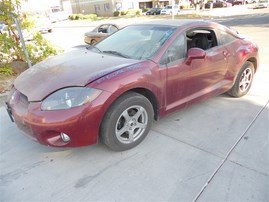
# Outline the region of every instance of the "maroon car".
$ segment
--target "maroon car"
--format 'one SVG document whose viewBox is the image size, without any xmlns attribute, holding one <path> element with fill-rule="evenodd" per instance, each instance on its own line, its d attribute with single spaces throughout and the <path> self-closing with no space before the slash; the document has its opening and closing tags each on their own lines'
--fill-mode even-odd
<svg viewBox="0 0 269 202">
<path fill-rule="evenodd" d="M 227 2 L 232 4 L 232 6 L 237 5 L 243 5 L 243 0 L 228 0 Z"/>
<path fill-rule="evenodd" d="M 151 127 L 153 119 L 157 119 L 182 108 L 192 103 L 227 92 L 234 97 L 244 96 L 250 89 L 254 74 L 257 70 L 259 62 L 258 55 L 258 48 L 255 44 L 239 35 L 234 31 L 224 26 L 210 21 L 175 20 L 167 21 L 152 22 L 145 24 L 137 24 L 128 26 L 115 33 L 93 46 L 83 49 L 65 53 L 46 60 L 34 66 L 23 73 L 15 80 L 14 85 L 7 102 L 7 111 L 20 129 L 32 138 L 42 144 L 60 147 L 71 147 L 88 145 L 97 143 L 99 138 L 109 147 L 114 150 L 124 150 L 132 148 L 141 142 L 147 135 Z"/>
</svg>

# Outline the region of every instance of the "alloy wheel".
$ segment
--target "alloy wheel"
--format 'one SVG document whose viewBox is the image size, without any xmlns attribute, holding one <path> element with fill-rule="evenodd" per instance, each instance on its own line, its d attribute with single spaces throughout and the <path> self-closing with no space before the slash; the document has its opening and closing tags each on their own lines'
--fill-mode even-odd
<svg viewBox="0 0 269 202">
<path fill-rule="evenodd" d="M 243 72 L 240 79 L 239 88 L 240 91 L 243 92 L 247 91 L 251 84 L 252 78 L 253 76 L 251 68 L 246 68 Z"/>
<path fill-rule="evenodd" d="M 148 121 L 148 116 L 147 111 L 141 106 L 135 105 L 128 108 L 122 112 L 118 119 L 116 123 L 115 131 L 117 139 L 122 143 L 127 144 L 133 143 L 134 142 L 140 138 L 144 133 L 147 127 Z"/>
</svg>

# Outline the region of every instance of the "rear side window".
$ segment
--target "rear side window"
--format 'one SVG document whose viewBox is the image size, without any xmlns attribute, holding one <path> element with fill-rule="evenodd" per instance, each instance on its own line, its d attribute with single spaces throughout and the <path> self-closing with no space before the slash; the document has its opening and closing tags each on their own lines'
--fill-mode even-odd
<svg viewBox="0 0 269 202">
<path fill-rule="evenodd" d="M 110 33 L 113 33 L 119 30 L 118 29 L 116 26 L 112 25 L 111 25 L 110 29 Z"/>
<path fill-rule="evenodd" d="M 232 42 L 236 40 L 237 38 L 234 36 L 224 31 L 220 31 L 219 34 L 220 34 L 220 38 L 222 45 L 224 45 Z"/>
</svg>

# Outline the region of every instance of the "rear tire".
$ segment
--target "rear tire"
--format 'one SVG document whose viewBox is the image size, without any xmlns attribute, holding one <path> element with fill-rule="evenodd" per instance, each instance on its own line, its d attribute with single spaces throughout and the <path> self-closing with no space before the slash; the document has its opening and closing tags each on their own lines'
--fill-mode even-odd
<svg viewBox="0 0 269 202">
<path fill-rule="evenodd" d="M 148 133 L 151 127 L 153 119 L 153 115 L 154 111 L 151 102 L 147 98 L 137 93 L 131 92 L 125 94 L 115 101 L 109 109 L 106 114 L 101 125 L 100 132 L 101 138 L 104 143 L 111 149 L 115 151 L 122 151 L 130 149 L 136 146 L 141 143 Z"/>
<path fill-rule="evenodd" d="M 235 97 L 241 97 L 248 93 L 249 90 L 252 84 L 254 75 L 254 67 L 253 63 L 247 61 L 243 66 L 239 72 L 237 76 L 236 80 L 233 86 L 227 93 L 232 96 Z"/>
</svg>

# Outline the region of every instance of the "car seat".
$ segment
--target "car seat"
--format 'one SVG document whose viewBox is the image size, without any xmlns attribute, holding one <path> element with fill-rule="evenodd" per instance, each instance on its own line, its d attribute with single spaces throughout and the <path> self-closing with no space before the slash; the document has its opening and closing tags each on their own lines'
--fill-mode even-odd
<svg viewBox="0 0 269 202">
<path fill-rule="evenodd" d="M 198 33 L 192 38 L 191 43 L 191 48 L 198 47 L 196 48 L 200 48 L 204 50 L 208 49 L 209 42 L 207 36 L 205 34 L 201 33 Z"/>
</svg>

